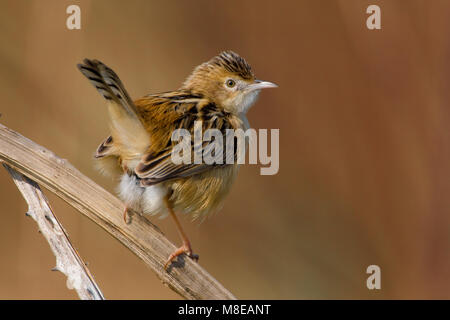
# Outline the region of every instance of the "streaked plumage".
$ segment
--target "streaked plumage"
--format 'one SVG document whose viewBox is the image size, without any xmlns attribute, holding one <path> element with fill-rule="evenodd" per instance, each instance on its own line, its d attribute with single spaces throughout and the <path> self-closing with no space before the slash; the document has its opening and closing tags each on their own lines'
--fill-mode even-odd
<svg viewBox="0 0 450 320">
<path fill-rule="evenodd" d="M 176 143 L 171 141 L 172 131 L 180 128 L 187 129 L 193 135 L 195 121 L 202 121 L 203 132 L 210 128 L 218 129 L 225 135 L 226 129 L 247 129 L 248 123 L 245 114 L 250 106 L 254 103 L 261 88 L 273 86 L 273 84 L 256 80 L 247 62 L 235 53 L 228 51 L 197 67 L 178 90 L 164 93 L 147 95 L 133 102 L 119 78 L 112 70 L 98 60 L 84 60 L 78 67 L 108 102 L 111 134 L 100 144 L 95 155 L 102 171 L 112 174 L 121 174 L 119 186 L 119 195 L 128 207 L 145 214 L 165 214 L 173 210 L 190 214 L 195 218 L 204 216 L 219 209 L 235 178 L 238 170 L 238 164 L 174 164 L 171 159 L 171 152 Z"/>
</svg>

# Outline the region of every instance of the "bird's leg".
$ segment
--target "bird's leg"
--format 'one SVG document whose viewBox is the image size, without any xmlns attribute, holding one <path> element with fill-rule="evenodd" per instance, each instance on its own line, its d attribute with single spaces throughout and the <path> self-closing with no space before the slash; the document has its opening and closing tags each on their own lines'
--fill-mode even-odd
<svg viewBox="0 0 450 320">
<path fill-rule="evenodd" d="M 128 218 L 130 218 L 128 213 L 129 209 L 128 203 L 127 205 L 126 203 L 124 209 L 123 214 L 123 218 L 125 223 L 127 224 L 131 223 L 131 219 Z M 120 160 L 120 164 L 124 173 L 124 174 L 128 174 L 128 167 L 125 163 Z"/>
<path fill-rule="evenodd" d="M 123 213 L 123 218 L 125 223 L 128 224 L 131 222 L 129 218 L 128 211 L 129 209 L 127 205 L 125 205 Z"/>
<path fill-rule="evenodd" d="M 182 240 L 182 246 L 175 250 L 169 257 L 167 261 L 164 266 L 165 270 L 176 257 L 184 253 L 192 259 L 198 262 L 199 256 L 195 254 L 193 254 L 190 242 L 185 233 L 175 213 L 169 200 L 169 195 L 165 197 L 165 201 L 167 208 L 177 227 L 179 233 Z"/>
</svg>

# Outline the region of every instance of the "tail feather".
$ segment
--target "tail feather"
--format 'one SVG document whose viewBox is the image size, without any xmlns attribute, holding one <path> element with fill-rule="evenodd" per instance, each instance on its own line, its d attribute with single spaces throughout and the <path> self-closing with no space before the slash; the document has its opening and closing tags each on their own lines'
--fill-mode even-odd
<svg viewBox="0 0 450 320">
<path fill-rule="evenodd" d="M 114 71 L 98 60 L 94 60 L 84 59 L 83 63 L 76 66 L 97 90 L 107 101 L 111 122 L 112 137 L 116 147 L 120 152 L 121 157 L 125 160 L 131 160 L 139 158 L 147 149 L 150 142 L 149 137 L 135 106 L 120 79 Z"/>
<path fill-rule="evenodd" d="M 94 60 L 84 59 L 83 64 L 76 64 L 79 69 L 88 79 L 105 99 L 116 102 L 121 105 L 130 116 L 136 116 L 137 112 L 136 108 L 120 79 L 114 71 L 98 60 Z"/>
</svg>

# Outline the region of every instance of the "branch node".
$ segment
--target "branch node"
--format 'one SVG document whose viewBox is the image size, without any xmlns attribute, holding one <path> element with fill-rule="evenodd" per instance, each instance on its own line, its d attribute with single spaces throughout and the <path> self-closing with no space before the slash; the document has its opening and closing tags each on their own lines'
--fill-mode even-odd
<svg viewBox="0 0 450 320">
<path fill-rule="evenodd" d="M 29 210 L 24 214 L 28 217 L 30 217 L 34 219 L 35 220 L 36 220 L 36 216 L 34 212 L 31 210 Z"/>
<path fill-rule="evenodd" d="M 55 224 L 52 219 L 49 215 L 46 215 L 44 216 L 47 221 L 51 224 L 52 228 L 56 225 Z"/>
</svg>

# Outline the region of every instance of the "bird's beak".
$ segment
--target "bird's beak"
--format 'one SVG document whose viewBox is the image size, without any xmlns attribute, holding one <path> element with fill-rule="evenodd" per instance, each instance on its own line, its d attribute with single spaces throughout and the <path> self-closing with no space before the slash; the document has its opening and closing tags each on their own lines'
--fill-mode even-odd
<svg viewBox="0 0 450 320">
<path fill-rule="evenodd" d="M 274 88 L 278 87 L 277 85 L 271 82 L 258 80 L 255 80 L 254 83 L 248 85 L 247 89 L 250 91 L 257 90 L 259 90 L 267 88 Z"/>
</svg>

